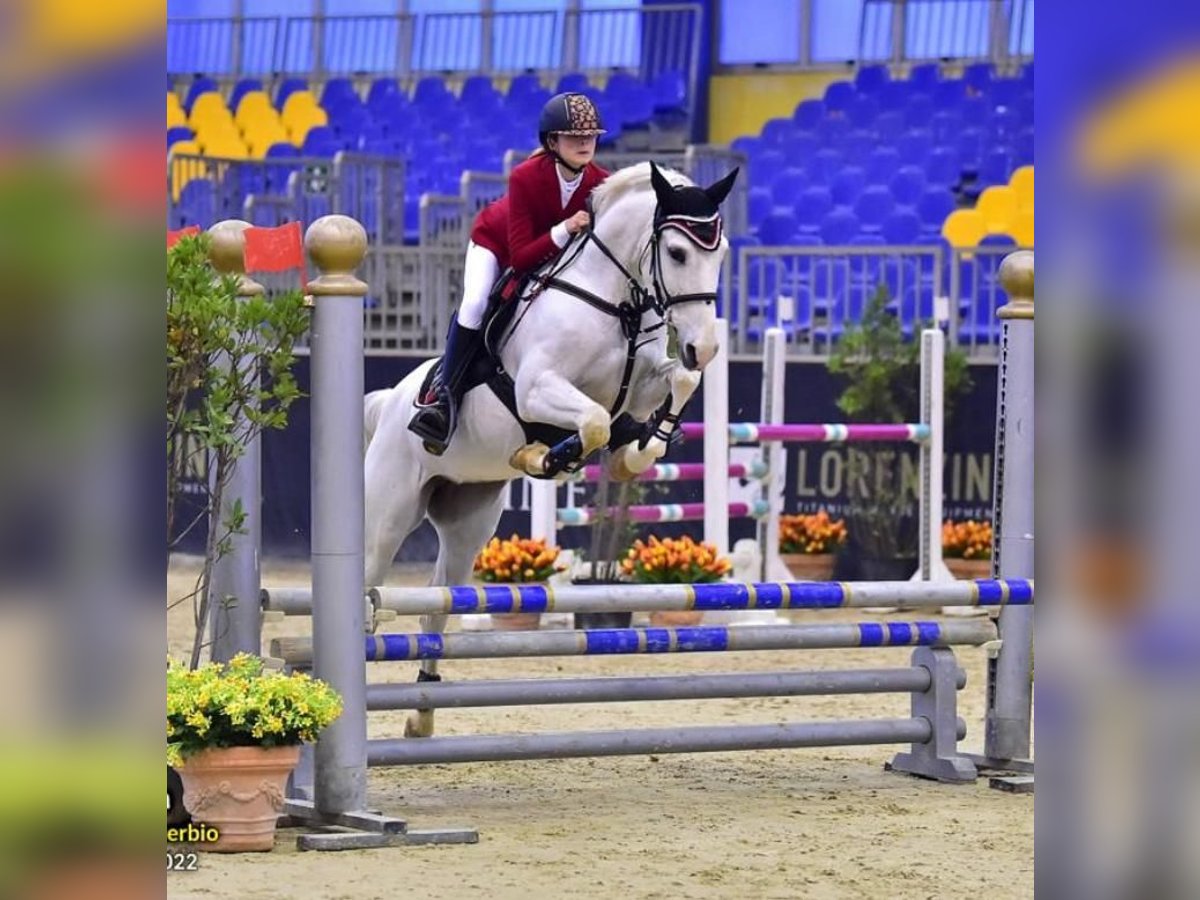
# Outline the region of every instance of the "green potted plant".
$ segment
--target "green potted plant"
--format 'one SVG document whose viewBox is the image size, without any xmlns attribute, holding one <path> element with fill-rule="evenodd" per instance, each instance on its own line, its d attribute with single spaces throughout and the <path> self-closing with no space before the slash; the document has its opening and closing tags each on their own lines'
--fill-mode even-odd
<svg viewBox="0 0 1200 900">
<path fill-rule="evenodd" d="M 245 513 L 238 502 L 223 521 L 219 512 L 237 460 L 262 429 L 285 427 L 290 405 L 301 396 L 292 372 L 295 344 L 308 328 L 308 316 L 298 290 L 266 296 L 243 291 L 243 275 L 217 273 L 210 258 L 218 250 L 225 262 L 240 267 L 241 246 L 227 230 L 216 239 L 206 233 L 185 237 L 167 250 L 167 546 L 174 549 L 193 529 L 207 525 L 204 559 L 195 587 L 186 597 L 172 599 L 172 605 L 192 600 L 195 630 L 190 663 L 198 666 L 209 621 L 210 587 L 214 562 L 228 550 L 232 536 L 243 531 Z"/>
<path fill-rule="evenodd" d="M 802 581 L 825 581 L 831 578 L 834 568 L 837 551 L 846 544 L 848 533 L 844 519 L 832 520 L 825 509 L 821 509 L 815 514 L 781 515 L 780 520 L 779 551 L 783 562 L 795 579 Z"/>
<path fill-rule="evenodd" d="M 506 541 L 494 536 L 477 556 L 473 567 L 476 577 L 486 583 L 499 584 L 544 583 L 566 567 L 556 564 L 560 551 L 541 539 L 521 538 L 515 534 Z M 498 630 L 536 630 L 540 623 L 540 613 L 519 613 L 492 614 L 492 620 Z"/>
<path fill-rule="evenodd" d="M 836 402 L 850 422 L 900 423 L 917 421 L 920 413 L 920 346 L 917 340 L 906 340 L 899 320 L 888 308 L 890 295 L 885 285 L 879 285 L 870 299 L 859 322 L 846 327 L 827 364 L 830 372 L 840 377 L 845 386 Z M 847 517 L 851 549 L 857 556 L 862 580 L 906 580 L 916 566 L 918 516 L 913 514 L 911 498 L 905 495 L 901 477 L 901 455 L 913 451 L 909 445 L 871 442 L 847 448 Z M 944 358 L 945 419 L 949 419 L 954 401 L 971 386 L 965 354 L 947 347 Z M 932 327 L 932 323 L 915 323 L 914 334 L 924 327 Z"/>
<path fill-rule="evenodd" d="M 647 541 L 637 540 L 629 549 L 621 565 L 622 572 L 632 582 L 642 584 L 693 584 L 719 581 L 732 570 L 732 561 L 720 556 L 713 544 L 695 541 L 688 535 L 678 538 L 661 538 L 651 535 Z M 704 611 L 682 610 L 654 612 L 650 613 L 650 624 L 656 626 L 683 626 L 700 624 Z"/>
<path fill-rule="evenodd" d="M 276 821 L 282 811 L 287 778 L 298 762 L 301 743 L 310 742 L 341 713 L 341 698 L 330 686 L 305 674 L 266 671 L 261 658 L 241 653 L 226 664 L 211 663 L 194 669 L 169 658 L 167 674 L 167 763 L 179 773 L 184 787 L 184 805 L 194 820 L 218 832 L 215 840 L 202 843 L 203 849 L 221 852 L 264 851 L 273 848 Z"/>
</svg>

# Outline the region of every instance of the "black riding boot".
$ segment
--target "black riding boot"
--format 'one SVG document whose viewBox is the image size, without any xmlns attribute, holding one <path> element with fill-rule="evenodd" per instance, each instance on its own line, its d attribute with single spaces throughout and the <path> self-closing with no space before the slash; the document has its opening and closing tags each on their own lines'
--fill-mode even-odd
<svg viewBox="0 0 1200 900">
<path fill-rule="evenodd" d="M 409 429 L 424 440 L 426 450 L 435 455 L 441 455 L 448 445 L 455 429 L 458 408 L 463 396 L 462 386 L 479 345 L 482 330 L 466 328 L 454 319 L 447 338 L 447 348 L 431 387 L 430 395 L 421 398 L 418 409 L 409 422 Z"/>
</svg>

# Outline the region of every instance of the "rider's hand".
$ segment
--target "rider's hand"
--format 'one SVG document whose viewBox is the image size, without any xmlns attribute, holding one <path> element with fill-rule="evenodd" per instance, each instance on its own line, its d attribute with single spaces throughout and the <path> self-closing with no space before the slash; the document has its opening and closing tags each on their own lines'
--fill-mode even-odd
<svg viewBox="0 0 1200 900">
<path fill-rule="evenodd" d="M 590 223 L 590 217 L 587 211 L 581 210 L 569 218 L 563 221 L 568 233 L 573 235 L 587 228 Z"/>
</svg>

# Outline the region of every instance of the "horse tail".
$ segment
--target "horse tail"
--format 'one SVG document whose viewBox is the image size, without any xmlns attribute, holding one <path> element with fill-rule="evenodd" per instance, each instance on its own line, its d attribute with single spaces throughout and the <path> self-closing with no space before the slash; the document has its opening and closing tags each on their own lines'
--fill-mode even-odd
<svg viewBox="0 0 1200 900">
<path fill-rule="evenodd" d="M 378 425 L 387 396 L 392 392 L 389 388 L 371 392 L 366 395 L 364 402 L 364 452 L 370 443 Z"/>
</svg>

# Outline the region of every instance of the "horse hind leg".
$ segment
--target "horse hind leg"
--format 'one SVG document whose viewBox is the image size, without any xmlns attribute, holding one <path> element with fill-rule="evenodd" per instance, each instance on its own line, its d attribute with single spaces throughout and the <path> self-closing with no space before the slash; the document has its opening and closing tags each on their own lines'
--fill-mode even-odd
<svg viewBox="0 0 1200 900">
<path fill-rule="evenodd" d="M 470 483 L 464 484 L 444 481 L 439 483 L 430 497 L 427 514 L 439 537 L 439 553 L 431 584 L 441 586 L 467 584 L 471 577 L 475 559 L 479 551 L 493 535 L 500 519 L 507 482 Z M 406 721 L 405 737 L 430 737 L 434 731 L 434 710 L 416 710 Z M 443 633 L 448 619 L 447 614 L 421 616 L 422 633 Z M 418 681 L 440 681 L 437 659 L 421 661 Z"/>
</svg>

